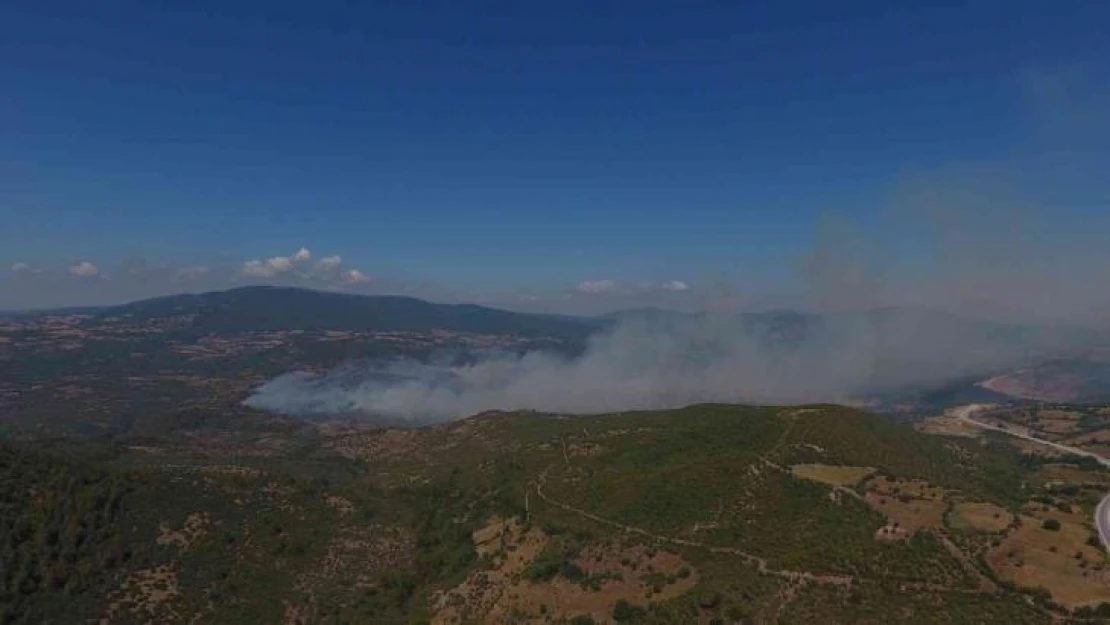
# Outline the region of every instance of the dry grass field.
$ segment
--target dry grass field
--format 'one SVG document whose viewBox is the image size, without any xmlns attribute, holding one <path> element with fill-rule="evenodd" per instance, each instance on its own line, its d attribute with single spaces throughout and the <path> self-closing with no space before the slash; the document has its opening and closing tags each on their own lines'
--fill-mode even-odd
<svg viewBox="0 0 1110 625">
<path fill-rule="evenodd" d="M 893 531 L 882 535 L 887 538 L 894 536 L 905 537 L 923 528 L 939 528 L 944 526 L 944 514 L 947 507 L 946 498 L 948 492 L 939 487 L 920 480 L 902 480 L 881 476 L 868 481 L 866 485 L 865 499 L 872 507 L 886 516 Z"/>
<path fill-rule="evenodd" d="M 801 464 L 790 467 L 793 475 L 803 478 L 834 486 L 850 487 L 856 484 L 869 475 L 875 472 L 875 468 L 867 467 L 846 466 L 817 464 Z"/>
<path fill-rule="evenodd" d="M 1107 569 L 1105 552 L 1086 543 L 1091 531 L 1069 515 L 1053 514 L 1040 517 L 1022 515 L 1020 527 L 1005 538 L 988 556 L 988 563 L 1002 579 L 1030 588 L 1042 587 L 1050 591 L 1055 601 L 1072 608 L 1110 600 L 1110 573 Z M 1061 522 L 1060 530 L 1048 530 L 1042 525 L 1047 518 L 1055 518 Z"/>
<path fill-rule="evenodd" d="M 970 529 L 975 531 L 991 533 L 1004 531 L 1014 518 L 1010 512 L 995 504 L 984 502 L 963 502 L 955 504 L 949 518 L 950 525 L 958 529 Z"/>
<path fill-rule="evenodd" d="M 613 605 L 622 599 L 633 606 L 645 606 L 649 601 L 662 601 L 679 596 L 691 590 L 698 583 L 698 574 L 680 555 L 666 551 L 649 551 L 638 545 L 590 546 L 573 558 L 573 565 L 579 572 L 582 580 L 574 581 L 560 574 L 540 581 L 529 577 L 529 566 L 539 560 L 552 539 L 537 527 L 527 527 L 518 520 L 494 517 L 486 526 L 474 532 L 473 538 L 479 554 L 490 561 L 490 568 L 473 572 L 461 584 L 437 596 L 433 623 L 444 624 L 477 622 L 504 624 L 547 621 L 589 615 L 597 622 L 609 622 Z"/>
</svg>

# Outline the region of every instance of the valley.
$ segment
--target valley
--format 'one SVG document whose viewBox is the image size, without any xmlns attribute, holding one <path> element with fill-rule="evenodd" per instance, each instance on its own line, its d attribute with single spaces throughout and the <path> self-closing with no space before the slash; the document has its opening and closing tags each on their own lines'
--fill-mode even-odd
<svg viewBox="0 0 1110 625">
<path fill-rule="evenodd" d="M 0 503 L 0 615 L 5 623 L 65 622 L 73 616 L 110 622 L 461 623 L 701 623 L 922 622 L 1093 623 L 1110 617 L 1110 564 L 1104 544 L 1110 472 L 1104 465 L 1110 414 L 1104 406 L 1000 400 L 989 408 L 955 403 L 963 394 L 928 400 L 916 388 L 878 403 L 911 407 L 881 415 L 829 402 L 763 406 L 720 403 L 579 415 L 539 410 L 491 410 L 452 420 L 393 427 L 355 412 L 311 417 L 256 409 L 244 403 L 260 385 L 290 371 L 319 376 L 354 362 L 425 361 L 451 353 L 464 364 L 489 349 L 511 354 L 553 350 L 570 358 L 588 349 L 601 321 L 558 319 L 541 334 L 518 330 L 547 320 L 515 320 L 504 328 L 470 317 L 445 330 L 442 311 L 427 328 L 378 318 L 379 329 L 322 318 L 259 321 L 260 330 L 244 331 L 232 324 L 248 310 L 218 303 L 248 293 L 179 302 L 129 305 L 125 310 L 8 317 L 0 322 L 0 474 L 6 495 Z M 768 357 L 799 349 L 817 321 L 783 315 L 745 318 Z"/>
</svg>

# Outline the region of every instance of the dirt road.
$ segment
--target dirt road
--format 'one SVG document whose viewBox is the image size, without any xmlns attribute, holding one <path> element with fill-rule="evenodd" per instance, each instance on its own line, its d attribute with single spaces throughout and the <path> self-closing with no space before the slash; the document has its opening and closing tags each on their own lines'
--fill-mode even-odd
<svg viewBox="0 0 1110 625">
<path fill-rule="evenodd" d="M 987 404 L 970 404 L 951 410 L 950 415 L 975 427 L 1001 432 L 1016 437 L 1042 444 L 1066 453 L 1092 458 L 1104 466 L 1110 468 L 1110 460 L 1099 455 L 1088 451 L 1014 431 L 1007 428 L 978 421 L 971 417 L 976 414 L 988 410 L 994 406 Z M 1110 552 L 1110 493 L 1106 494 L 1096 509 L 1094 517 L 1100 538 L 1105 548 Z"/>
</svg>

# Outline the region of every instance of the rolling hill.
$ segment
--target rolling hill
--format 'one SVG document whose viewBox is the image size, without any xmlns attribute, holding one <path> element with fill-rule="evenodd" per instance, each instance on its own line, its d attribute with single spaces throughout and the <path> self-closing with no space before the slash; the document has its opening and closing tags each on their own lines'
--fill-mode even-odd
<svg viewBox="0 0 1110 625">
<path fill-rule="evenodd" d="M 82 312 L 91 315 L 90 325 L 108 322 L 139 324 L 154 321 L 173 322 L 189 333 L 224 335 L 241 333 L 293 330 L 309 331 L 452 332 L 556 338 L 579 341 L 595 333 L 633 322 L 661 333 L 689 324 L 714 324 L 724 330 L 748 336 L 767 348 L 788 349 L 804 345 L 835 346 L 866 341 L 877 350 L 945 357 L 946 350 L 979 356 L 984 363 L 1025 363 L 1052 357 L 1073 356 L 1104 340 L 1099 333 L 1081 328 L 1007 324 L 969 318 L 933 310 L 891 307 L 850 313 L 818 314 L 786 310 L 726 314 L 684 313 L 654 308 L 625 310 L 595 317 L 578 317 L 514 312 L 468 304 L 440 304 L 409 297 L 347 294 L 281 287 L 244 287 L 226 291 L 168 296 Z"/>
<path fill-rule="evenodd" d="M 7 496 L 0 504 L 0 613 L 6 624 L 108 618 L 113 622 L 490 623 L 655 623 L 970 622 L 1049 623 L 1053 615 L 1094 613 L 1098 604 L 1065 604 L 1077 589 L 1110 602 L 1094 581 L 1043 592 L 1013 582 L 994 545 L 1022 529 L 1006 520 L 1020 511 L 1027 524 L 1040 522 L 1023 506 L 1053 477 L 1003 445 L 933 437 L 856 410 L 822 405 L 782 408 L 700 405 L 678 410 L 577 417 L 495 412 L 421 430 L 318 431 L 312 436 L 223 454 L 199 441 L 191 448 L 152 443 L 139 448 L 0 446 L 0 478 Z M 1060 560 L 1105 577 L 1102 552 L 1084 546 L 1077 561 L 1069 550 Z M 963 511 L 995 510 L 1002 529 L 969 529 Z M 1069 517 L 1059 517 L 1065 532 L 1088 531 Z M 1087 506 L 1085 491 L 1076 490 L 1070 505 Z M 1106 479 L 1094 469 L 1086 479 Z"/>
<path fill-rule="evenodd" d="M 1004 395 L 1021 399 L 1040 401 L 1080 403 L 1104 403 L 1110 400 L 1110 363 L 1075 360 L 1056 360 L 994 377 L 981 383 L 982 388 Z"/>
<path fill-rule="evenodd" d="M 93 317 L 95 321 L 116 320 L 133 323 L 162 319 L 181 319 L 186 328 L 199 333 L 226 334 L 286 330 L 363 330 L 409 332 L 426 332 L 438 330 L 484 334 L 510 334 L 581 338 L 597 325 L 585 320 L 557 316 L 518 313 L 467 304 L 436 304 L 410 297 L 357 295 L 292 288 L 258 286 L 199 294 L 185 294 L 147 300 L 101 309 Z"/>
</svg>

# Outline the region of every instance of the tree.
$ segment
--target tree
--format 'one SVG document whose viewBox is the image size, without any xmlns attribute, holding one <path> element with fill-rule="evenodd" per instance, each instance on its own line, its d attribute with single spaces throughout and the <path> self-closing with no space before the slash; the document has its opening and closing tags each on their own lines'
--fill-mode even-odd
<svg viewBox="0 0 1110 625">
<path fill-rule="evenodd" d="M 1042 525 L 1043 528 L 1050 531 L 1058 531 L 1061 529 L 1061 525 L 1059 521 L 1055 519 L 1046 519 Z"/>
<path fill-rule="evenodd" d="M 634 614 L 631 606 L 628 601 L 624 599 L 620 599 L 615 604 L 612 611 L 612 617 L 619 622 L 624 622 L 630 620 Z"/>
</svg>

